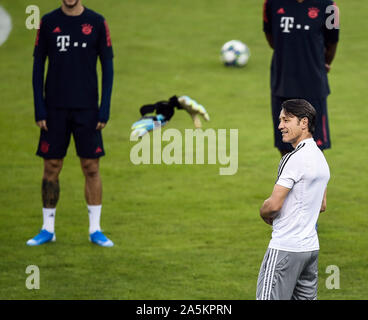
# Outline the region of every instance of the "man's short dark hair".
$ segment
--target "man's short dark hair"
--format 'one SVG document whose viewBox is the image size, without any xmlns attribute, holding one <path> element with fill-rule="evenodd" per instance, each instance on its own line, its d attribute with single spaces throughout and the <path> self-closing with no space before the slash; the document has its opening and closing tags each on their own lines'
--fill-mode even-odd
<svg viewBox="0 0 368 320">
<path fill-rule="evenodd" d="M 316 115 L 316 111 L 314 107 L 307 101 L 303 99 L 289 99 L 291 100 L 287 100 L 282 103 L 282 110 L 283 108 L 286 115 L 291 115 L 295 116 L 300 120 L 305 117 L 308 119 L 308 128 L 310 133 L 313 134 L 315 130 Z"/>
</svg>

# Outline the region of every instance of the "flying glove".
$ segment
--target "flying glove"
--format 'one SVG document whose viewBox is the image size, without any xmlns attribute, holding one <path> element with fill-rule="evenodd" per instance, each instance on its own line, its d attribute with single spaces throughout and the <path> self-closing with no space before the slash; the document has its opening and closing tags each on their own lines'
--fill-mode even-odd
<svg viewBox="0 0 368 320">
<path fill-rule="evenodd" d="M 174 109 L 183 109 L 188 112 L 192 119 L 196 128 L 201 128 L 202 124 L 200 118 L 201 115 L 207 122 L 210 118 L 209 115 L 205 108 L 197 102 L 188 96 L 173 96 L 167 101 L 160 101 L 154 104 L 145 105 L 140 108 L 141 118 L 131 126 L 132 131 L 131 135 L 141 137 L 148 132 L 165 125 L 173 116 L 175 112 Z M 148 116 L 146 115 L 152 113 L 153 115 Z"/>
<path fill-rule="evenodd" d="M 160 114 L 156 116 L 145 116 L 143 117 L 132 125 L 131 129 L 133 130 L 131 134 L 134 136 L 142 137 L 144 135 L 148 132 L 160 127 L 166 124 L 165 117 Z"/>
<path fill-rule="evenodd" d="M 200 121 L 200 116 L 201 116 L 207 121 L 211 120 L 210 119 L 209 115 L 205 108 L 200 104 L 195 101 L 188 96 L 182 96 L 178 98 L 178 100 L 182 108 L 186 110 L 191 116 L 193 121 L 196 128 L 201 128 L 202 126 L 201 119 Z"/>
</svg>

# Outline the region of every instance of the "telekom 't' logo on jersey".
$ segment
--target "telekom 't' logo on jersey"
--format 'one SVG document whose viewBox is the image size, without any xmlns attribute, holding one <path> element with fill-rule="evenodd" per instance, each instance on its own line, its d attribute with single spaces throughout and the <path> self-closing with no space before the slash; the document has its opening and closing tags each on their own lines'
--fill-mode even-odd
<svg viewBox="0 0 368 320">
<path fill-rule="evenodd" d="M 58 47 L 61 49 L 58 51 L 62 52 L 66 52 L 68 47 L 70 46 L 70 36 L 68 35 L 64 35 L 60 36 L 57 36 L 57 47 Z"/>
<path fill-rule="evenodd" d="M 294 25 L 294 17 L 285 17 L 285 16 L 281 18 L 281 20 L 280 27 L 283 28 L 283 32 L 286 33 L 290 33 L 290 29 L 292 29 Z"/>
<path fill-rule="evenodd" d="M 309 31 L 311 29 L 310 25 L 303 25 L 295 23 L 294 18 L 295 17 L 282 17 L 281 19 L 280 26 L 283 30 L 281 31 L 285 33 L 290 33 L 290 30 L 293 29 Z"/>
<path fill-rule="evenodd" d="M 56 44 L 59 49 L 60 47 L 59 52 L 66 52 L 68 51 L 68 47 L 73 46 L 71 47 L 78 48 L 79 46 L 82 48 L 87 48 L 87 42 L 81 42 L 83 43 L 75 42 L 71 43 L 71 40 L 69 35 L 59 35 L 61 36 L 57 36 L 56 42 Z"/>
</svg>

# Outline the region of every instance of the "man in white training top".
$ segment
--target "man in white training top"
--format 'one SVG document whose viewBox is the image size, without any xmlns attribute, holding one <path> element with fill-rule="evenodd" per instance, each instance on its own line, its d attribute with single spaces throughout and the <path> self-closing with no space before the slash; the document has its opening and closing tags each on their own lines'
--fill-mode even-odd
<svg viewBox="0 0 368 320">
<path fill-rule="evenodd" d="M 260 215 L 266 223 L 272 225 L 273 231 L 271 240 L 260 269 L 257 285 L 256 300 L 281 300 L 300 299 L 308 300 L 317 299 L 319 241 L 316 228 L 319 213 L 326 210 L 326 190 L 330 175 L 329 168 L 324 156 L 313 139 L 313 134 L 315 126 L 316 111 L 310 103 L 302 99 L 293 99 L 283 102 L 279 119 L 280 123 L 278 127 L 282 134 L 283 142 L 292 144 L 294 150 L 283 157 L 279 163 L 277 179 L 271 196 L 265 200 L 260 210 Z"/>
</svg>

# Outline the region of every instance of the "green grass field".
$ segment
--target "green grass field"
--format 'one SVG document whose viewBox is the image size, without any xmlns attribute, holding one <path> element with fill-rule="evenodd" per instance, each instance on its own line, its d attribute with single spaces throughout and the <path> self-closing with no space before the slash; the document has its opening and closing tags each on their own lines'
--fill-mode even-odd
<svg viewBox="0 0 368 320">
<path fill-rule="evenodd" d="M 112 101 L 111 119 L 103 133 L 107 156 L 101 160 L 104 194 L 102 224 L 105 233 L 116 243 L 114 248 L 101 248 L 88 243 L 88 219 L 83 190 L 84 182 L 73 143 L 69 149 L 60 179 L 61 193 L 56 216 L 57 242 L 39 247 L 26 247 L 25 242 L 37 233 L 42 224 L 41 193 L 42 159 L 35 156 L 39 132 L 34 122 L 31 77 L 35 30 L 27 30 L 25 26 L 25 8 L 31 4 L 39 5 L 42 15 L 59 5 L 60 1 L 38 0 L 0 1 L 13 18 L 13 30 L 8 40 L 0 49 L 1 156 L 0 199 L 0 299 L 254 299 L 259 268 L 272 231 L 259 217 L 259 207 L 272 190 L 280 155 L 273 145 L 269 85 L 269 69 L 271 54 L 262 31 L 262 2 L 246 0 L 177 0 L 84 0 L 85 5 L 103 14 L 109 22 L 115 55 L 115 77 Z M 319 219 L 320 252 L 319 261 L 319 299 L 368 299 L 368 226 L 367 95 L 368 62 L 365 57 L 368 50 L 365 27 L 368 3 L 356 0 L 338 0 L 341 12 L 341 34 L 339 48 L 329 77 L 332 93 L 328 100 L 332 148 L 325 153 L 331 169 L 331 178 L 328 190 L 328 209 Z M 129 156 L 133 143 L 129 141 L 130 125 L 139 118 L 138 107 L 175 95 L 187 94 L 203 104 L 210 113 L 211 119 L 203 128 L 239 128 L 239 170 L 234 176 L 219 176 L 220 165 L 132 165 Z M 226 69 L 219 61 L 219 51 L 223 43 L 232 39 L 241 39 L 249 45 L 252 54 L 249 64 L 243 69 Z M 40 290 L 28 290 L 25 285 L 27 265 L 37 265 L 40 270 Z M 329 264 L 340 267 L 340 290 L 328 290 L 325 285 Z M 193 128 L 189 116 L 179 111 L 166 128 Z"/>
</svg>

